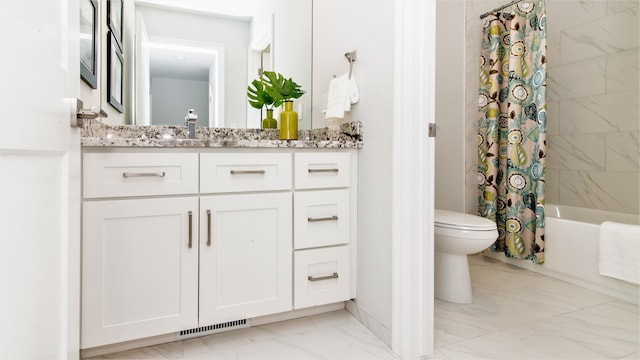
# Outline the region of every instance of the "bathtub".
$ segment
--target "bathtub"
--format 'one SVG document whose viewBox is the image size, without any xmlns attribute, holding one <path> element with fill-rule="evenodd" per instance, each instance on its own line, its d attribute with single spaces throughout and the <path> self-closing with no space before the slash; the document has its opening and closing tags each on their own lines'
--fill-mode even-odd
<svg viewBox="0 0 640 360">
<path fill-rule="evenodd" d="M 498 260 L 593 290 L 618 298 L 631 303 L 638 304 L 640 295 L 640 286 L 600 275 L 598 269 L 599 227 L 602 222 L 609 221 L 631 224 L 640 225 L 640 216 L 636 215 L 589 209 L 560 205 L 547 204 L 545 215 L 545 263 L 539 266 L 528 261 L 510 259 L 499 253 L 489 253 L 484 255 Z"/>
</svg>

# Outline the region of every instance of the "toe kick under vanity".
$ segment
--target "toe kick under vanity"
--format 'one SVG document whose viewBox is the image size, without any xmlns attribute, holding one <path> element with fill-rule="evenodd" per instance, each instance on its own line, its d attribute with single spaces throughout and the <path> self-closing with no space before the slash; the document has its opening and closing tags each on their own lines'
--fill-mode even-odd
<svg viewBox="0 0 640 360">
<path fill-rule="evenodd" d="M 279 141 L 274 130 L 199 129 L 199 139 L 183 139 L 180 127 L 162 127 L 110 126 L 94 123 L 83 129 L 82 148 L 83 161 L 82 258 L 82 322 L 81 345 L 85 356 L 193 337 L 343 308 L 344 302 L 356 297 L 357 187 L 358 149 L 362 147 L 360 123 L 345 124 L 341 130 L 314 130 L 302 132 L 299 141 Z"/>
</svg>

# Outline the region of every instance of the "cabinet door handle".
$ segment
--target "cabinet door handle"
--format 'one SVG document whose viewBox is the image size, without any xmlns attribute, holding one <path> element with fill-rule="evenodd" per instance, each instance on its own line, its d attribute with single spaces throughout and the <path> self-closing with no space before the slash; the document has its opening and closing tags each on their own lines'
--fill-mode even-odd
<svg viewBox="0 0 640 360">
<path fill-rule="evenodd" d="M 207 214 L 207 246 L 211 246 L 211 210 L 207 210 L 206 212 Z"/>
<path fill-rule="evenodd" d="M 338 216 L 334 215 L 335 216 L 320 218 L 308 218 L 308 222 L 316 222 L 327 221 L 331 221 L 338 220 Z"/>
<path fill-rule="evenodd" d="M 308 280 L 313 282 L 315 281 L 319 281 L 331 279 L 336 279 L 340 276 L 337 275 L 339 274 L 335 272 L 331 275 L 319 277 L 308 276 Z"/>
<path fill-rule="evenodd" d="M 264 170 L 230 170 L 230 174 L 232 175 L 236 175 L 255 174 L 259 174 L 261 175 L 266 173 L 266 171 Z"/>
<path fill-rule="evenodd" d="M 188 248 L 192 248 L 192 211 L 188 211 Z"/>
<path fill-rule="evenodd" d="M 123 172 L 122 175 L 124 178 L 133 177 L 165 177 L 166 173 L 164 172 L 154 172 L 156 173 L 148 172 Z"/>
<path fill-rule="evenodd" d="M 338 173 L 339 171 L 339 169 L 338 168 L 322 169 L 310 169 L 309 167 L 308 172 L 309 173 L 316 173 L 331 172 Z"/>
</svg>

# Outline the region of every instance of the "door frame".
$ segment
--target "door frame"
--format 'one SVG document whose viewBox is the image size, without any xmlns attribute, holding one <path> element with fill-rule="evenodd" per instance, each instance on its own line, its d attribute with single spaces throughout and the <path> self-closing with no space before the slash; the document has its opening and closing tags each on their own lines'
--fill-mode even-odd
<svg viewBox="0 0 640 360">
<path fill-rule="evenodd" d="M 416 359 L 433 354 L 434 342 L 434 275 L 433 258 L 434 240 L 433 236 L 435 139 L 428 136 L 428 125 L 435 122 L 435 44 L 436 2 L 419 0 L 396 0 L 394 4 L 394 103 L 393 130 L 393 180 L 392 193 L 393 203 L 392 236 L 392 350 L 405 359 Z"/>
</svg>

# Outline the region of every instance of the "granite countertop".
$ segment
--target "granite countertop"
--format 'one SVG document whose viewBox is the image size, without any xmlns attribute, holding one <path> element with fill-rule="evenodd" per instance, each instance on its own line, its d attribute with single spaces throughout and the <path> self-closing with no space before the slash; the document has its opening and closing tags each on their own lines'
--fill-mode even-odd
<svg viewBox="0 0 640 360">
<path fill-rule="evenodd" d="M 279 131 L 274 129 L 241 129 L 197 127 L 196 132 L 196 139 L 186 139 L 187 130 L 186 126 L 149 126 L 127 125 L 107 125 L 95 120 L 86 121 L 82 130 L 81 145 L 85 147 L 160 147 L 211 148 L 362 148 L 362 122 L 351 122 L 341 125 L 339 130 L 324 128 L 308 130 L 300 130 L 298 134 L 298 140 L 279 140 Z"/>
</svg>

